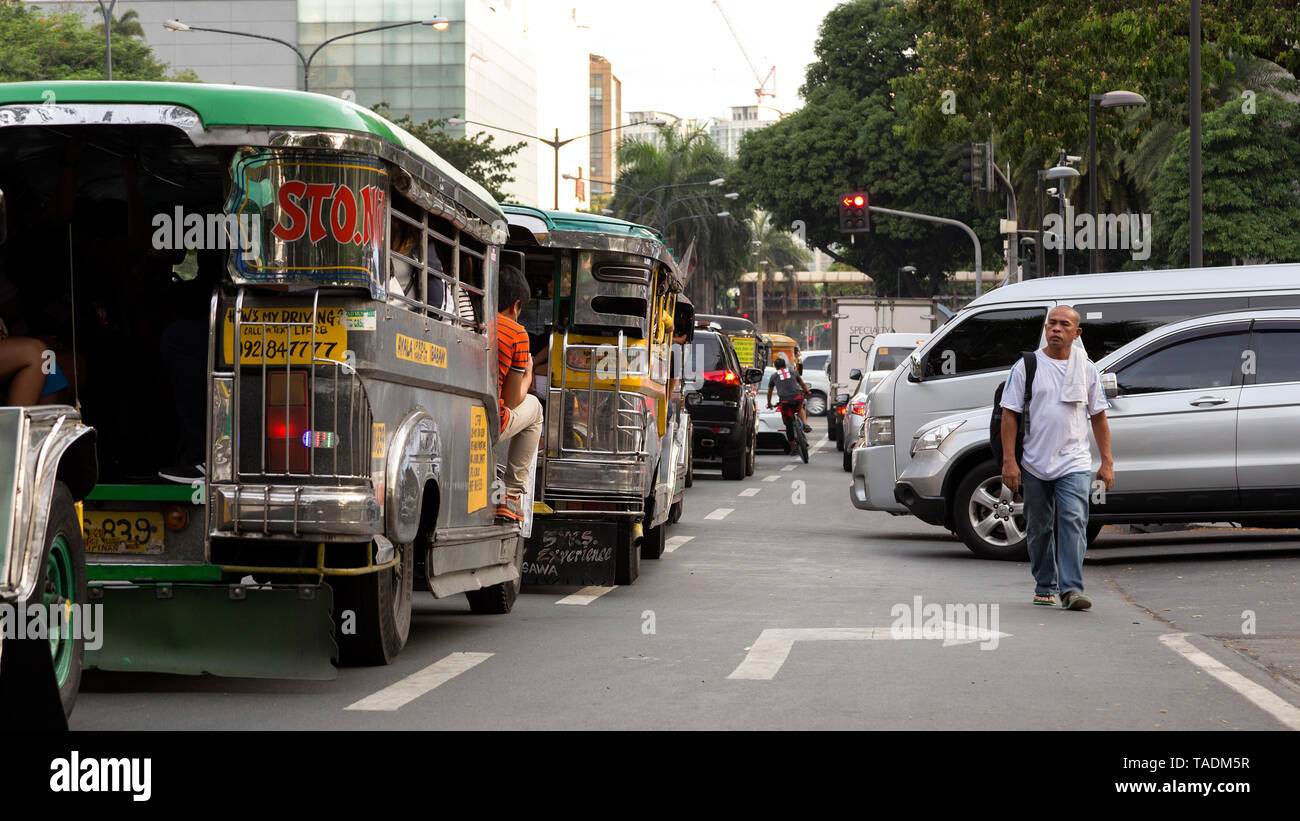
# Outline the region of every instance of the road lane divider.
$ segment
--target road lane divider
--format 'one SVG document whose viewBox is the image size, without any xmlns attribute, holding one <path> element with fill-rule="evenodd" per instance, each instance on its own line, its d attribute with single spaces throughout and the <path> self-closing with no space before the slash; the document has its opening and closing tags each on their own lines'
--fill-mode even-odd
<svg viewBox="0 0 1300 821">
<path fill-rule="evenodd" d="M 777 474 L 772 474 L 774 475 L 767 476 L 762 480 L 765 482 L 774 482 L 779 480 L 780 476 Z"/>
<path fill-rule="evenodd" d="M 1160 635 L 1160 642 L 1272 716 L 1289 729 L 1300 731 L 1300 709 L 1261 685 L 1247 678 L 1191 644 L 1188 638 L 1189 632 Z"/>
<path fill-rule="evenodd" d="M 734 508 L 718 508 L 713 511 L 704 517 L 705 520 L 721 520 L 726 518 L 730 513 L 734 512 Z"/>
<path fill-rule="evenodd" d="M 406 704 L 430 692 L 445 683 L 492 657 L 494 653 L 458 652 L 449 655 L 427 667 L 346 707 L 347 711 L 396 711 Z"/>
<path fill-rule="evenodd" d="M 602 596 L 616 589 L 616 586 L 588 586 L 582 588 L 577 592 L 564 597 L 554 602 L 558 605 L 574 605 L 583 606 L 588 605 Z"/>
<path fill-rule="evenodd" d="M 758 487 L 754 487 L 752 488 L 748 488 L 744 490 L 739 493 L 739 497 L 753 497 L 757 495 L 762 489 Z"/>
<path fill-rule="evenodd" d="M 694 536 L 675 536 L 667 538 L 665 546 L 665 553 L 671 553 L 692 540 Z"/>
</svg>

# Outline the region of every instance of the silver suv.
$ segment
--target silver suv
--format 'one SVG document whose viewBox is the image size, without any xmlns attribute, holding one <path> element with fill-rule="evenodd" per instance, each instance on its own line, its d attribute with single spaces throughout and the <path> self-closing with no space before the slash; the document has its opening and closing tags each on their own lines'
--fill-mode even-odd
<svg viewBox="0 0 1300 821">
<path fill-rule="evenodd" d="M 1163 326 L 1114 351 L 1096 363 L 1112 407 L 1108 412 L 1117 485 L 1109 493 L 1094 485 L 1089 523 L 1090 542 L 1104 524 L 1232 521 L 1260 526 L 1300 527 L 1300 331 L 1300 309 L 1216 313 Z M 949 528 L 975 553 L 988 558 L 1021 559 L 1026 557 L 1023 503 L 1019 495 L 1006 500 L 989 446 L 990 406 L 938 419 L 918 430 L 911 443 L 912 460 L 895 485 L 895 499 L 924 521 Z M 1093 442 L 1094 466 L 1100 460 Z"/>
</svg>

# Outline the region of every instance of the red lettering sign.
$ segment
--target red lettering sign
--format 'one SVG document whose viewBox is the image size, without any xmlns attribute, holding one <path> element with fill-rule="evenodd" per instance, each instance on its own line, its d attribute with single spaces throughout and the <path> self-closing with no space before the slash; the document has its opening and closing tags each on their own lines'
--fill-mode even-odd
<svg viewBox="0 0 1300 821">
<path fill-rule="evenodd" d="M 298 203 L 307 192 L 307 184 L 300 181 L 291 181 L 283 184 L 280 188 L 277 195 L 278 206 L 282 214 L 289 219 L 288 226 L 277 223 L 271 232 L 278 238 L 286 242 L 292 242 L 301 238 L 305 232 L 307 214 Z"/>
</svg>

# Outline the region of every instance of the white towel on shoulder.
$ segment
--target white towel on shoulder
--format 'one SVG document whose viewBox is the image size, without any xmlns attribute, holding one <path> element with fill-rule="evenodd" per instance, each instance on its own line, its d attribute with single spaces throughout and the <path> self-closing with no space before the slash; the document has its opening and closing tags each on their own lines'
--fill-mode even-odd
<svg viewBox="0 0 1300 821">
<path fill-rule="evenodd" d="M 1086 351 L 1080 339 L 1076 339 L 1072 346 L 1061 391 L 1061 401 L 1069 403 L 1086 403 L 1088 399 L 1088 384 L 1086 364 L 1088 360 Z"/>
</svg>

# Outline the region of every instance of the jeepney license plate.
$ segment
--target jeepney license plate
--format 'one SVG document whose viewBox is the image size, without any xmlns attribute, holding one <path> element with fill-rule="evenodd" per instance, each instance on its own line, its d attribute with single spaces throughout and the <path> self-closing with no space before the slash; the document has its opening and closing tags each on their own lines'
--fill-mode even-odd
<svg viewBox="0 0 1300 821">
<path fill-rule="evenodd" d="M 288 355 L 292 365 L 306 365 L 317 359 L 344 362 L 347 343 L 346 310 L 332 307 L 316 309 L 313 352 L 313 327 L 305 324 L 309 319 L 312 309 L 286 308 L 246 308 L 242 311 L 239 356 L 242 365 L 284 365 Z M 234 364 L 234 309 L 228 309 L 225 318 L 223 337 L 223 354 L 226 363 Z"/>
<path fill-rule="evenodd" d="M 86 511 L 83 517 L 85 551 L 89 553 L 108 554 L 159 555 L 164 554 L 164 520 L 161 514 L 152 512 L 105 510 L 101 511 Z"/>
</svg>

